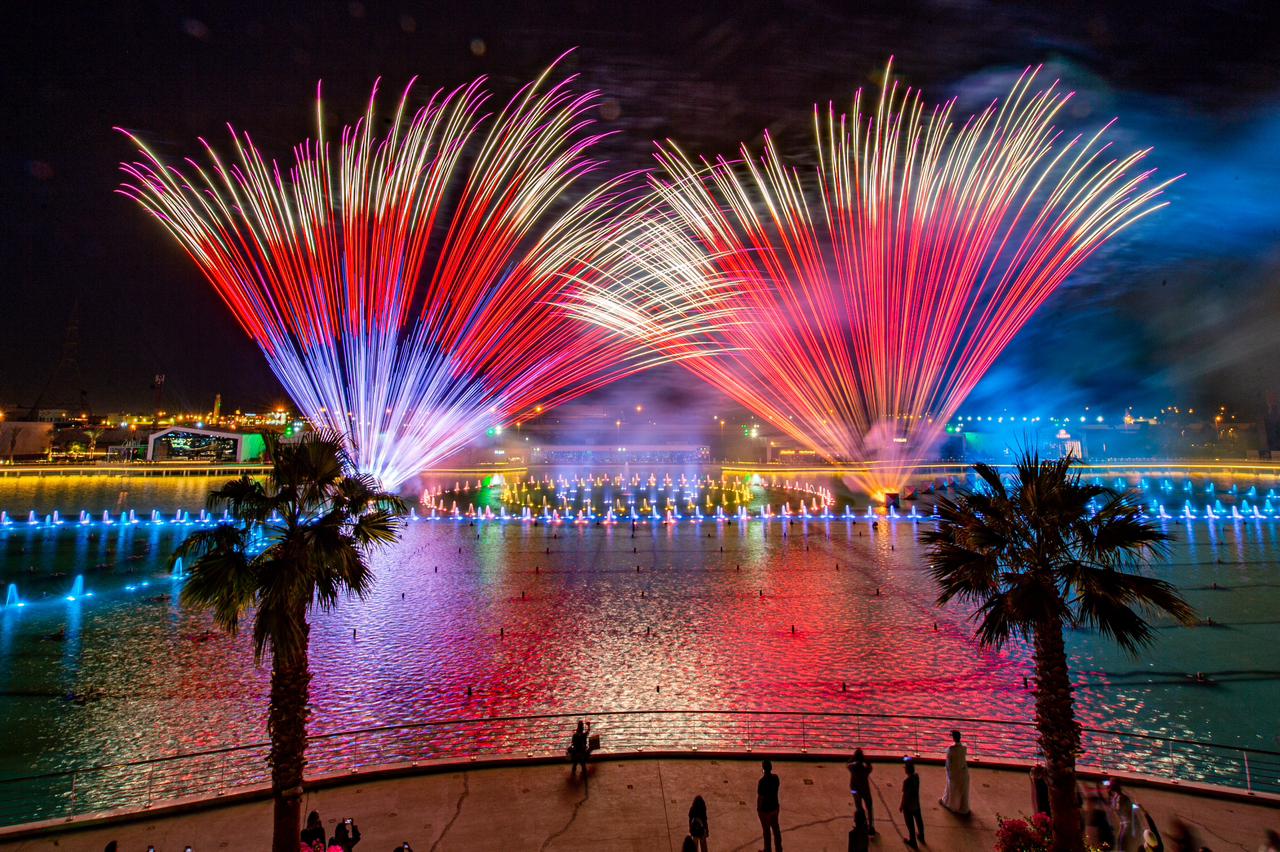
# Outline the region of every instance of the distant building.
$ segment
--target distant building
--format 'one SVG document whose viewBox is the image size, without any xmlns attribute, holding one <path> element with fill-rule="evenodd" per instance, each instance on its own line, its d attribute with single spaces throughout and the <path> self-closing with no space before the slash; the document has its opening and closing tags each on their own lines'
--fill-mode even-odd
<svg viewBox="0 0 1280 852">
<path fill-rule="evenodd" d="M 2 420 L 0 424 L 0 460 L 7 462 L 30 460 L 46 458 L 53 448 L 54 426 L 53 422 L 37 421 L 22 421 Z"/>
<path fill-rule="evenodd" d="M 148 461 L 174 461 L 181 460 L 234 463 L 255 461 L 261 458 L 265 449 L 263 437 L 258 433 L 225 431 L 182 426 L 164 429 L 151 434 L 148 439 L 147 457 Z"/>
</svg>

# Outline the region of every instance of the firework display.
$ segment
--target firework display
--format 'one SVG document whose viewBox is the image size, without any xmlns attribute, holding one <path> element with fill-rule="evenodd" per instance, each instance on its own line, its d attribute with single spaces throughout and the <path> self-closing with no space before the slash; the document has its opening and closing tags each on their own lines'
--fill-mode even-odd
<svg viewBox="0 0 1280 852">
<path fill-rule="evenodd" d="M 1159 207 L 1165 185 L 1140 166 L 1149 149 L 1118 157 L 1103 137 L 1109 125 L 1091 136 L 1067 138 L 1053 123 L 1071 97 L 1055 84 L 1036 89 L 1036 70 L 1027 70 L 1003 100 L 957 122 L 954 100 L 929 109 L 917 91 L 890 82 L 890 72 L 874 107 L 857 92 L 850 115 L 815 108 L 816 168 L 791 167 L 767 133 L 759 157 L 742 146 L 740 159 L 692 160 L 671 142 L 657 147 L 661 172 L 650 178 L 666 242 L 677 227 L 691 244 L 678 264 L 665 255 L 649 256 L 659 273 L 649 279 L 633 276 L 593 290 L 574 310 L 603 324 L 615 323 L 619 306 L 654 298 L 648 288 L 701 288 L 709 303 L 737 318 L 714 326 L 714 344 L 725 352 L 712 359 L 686 361 L 686 367 L 830 462 L 852 463 L 855 483 L 874 494 L 898 489 L 904 467 L 935 450 L 943 426 L 1019 329 L 1067 277 L 1112 236 Z"/>
<path fill-rule="evenodd" d="M 445 458 L 492 426 L 527 416 L 689 346 L 671 343 L 667 355 L 567 315 L 557 304 L 573 301 L 572 289 L 604 273 L 606 255 L 623 260 L 641 249 L 642 234 L 631 239 L 625 178 L 597 184 L 556 216 L 550 209 L 599 165 L 588 153 L 602 136 L 590 131 L 596 93 L 574 93 L 571 78 L 549 86 L 547 72 L 519 92 L 497 115 L 488 114 L 483 78 L 451 92 L 438 92 L 416 111 L 410 108 L 413 83 L 406 89 L 384 135 L 377 132 L 374 96 L 362 121 L 343 128 L 336 143 L 327 138 L 317 99 L 318 137 L 297 145 L 287 168 L 264 156 L 248 135 L 231 129 L 235 158 L 227 162 L 203 139 L 209 165 L 188 158 L 181 169 L 170 166 L 132 134 L 142 157 L 121 165 L 127 177 L 118 190 L 147 208 L 185 249 L 262 351 L 286 390 L 310 422 L 345 434 L 359 466 L 390 488 Z M 642 303 L 648 340 L 687 332 L 669 304 Z"/>
</svg>

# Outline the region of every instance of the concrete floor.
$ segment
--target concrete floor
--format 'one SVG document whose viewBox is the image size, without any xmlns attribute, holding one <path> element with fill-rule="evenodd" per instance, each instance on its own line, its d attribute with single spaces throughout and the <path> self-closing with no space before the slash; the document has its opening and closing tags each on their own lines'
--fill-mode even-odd
<svg viewBox="0 0 1280 852">
<path fill-rule="evenodd" d="M 358 852 L 387 852 L 407 840 L 416 852 L 435 850 L 679 850 L 687 829 L 687 811 L 694 794 L 702 794 L 709 805 L 710 850 L 745 852 L 763 848 L 753 802 L 759 762 L 745 759 L 686 759 L 602 760 L 592 765 L 589 785 L 571 779 L 564 765 L 534 765 L 454 771 L 341 786 L 309 794 L 304 808 L 319 810 L 329 831 L 344 817 L 353 816 L 364 834 Z M 121 852 L 143 852 L 150 843 L 160 852 L 179 852 L 188 844 L 196 851 L 269 849 L 270 802 L 224 806 L 21 841 L 0 841 L 0 850 L 101 850 L 110 839 L 118 840 Z M 781 780 L 782 825 L 786 850 L 846 850 L 852 810 L 845 771 L 841 762 L 779 762 L 774 767 Z M 1029 808 L 1029 785 L 1025 772 L 973 768 L 970 820 L 960 820 L 936 804 L 945 782 L 942 768 L 923 764 L 920 768 L 928 849 L 961 852 L 992 849 L 997 815 L 1018 816 Z M 1266 828 L 1280 828 L 1278 802 L 1241 803 L 1194 796 L 1164 789 L 1131 788 L 1131 793 L 1165 830 L 1175 814 L 1191 824 L 1213 851 L 1258 849 Z M 877 763 L 874 773 L 876 823 L 881 833 L 872 849 L 904 850 L 901 816 L 896 811 L 902 771 L 896 764 Z"/>
</svg>

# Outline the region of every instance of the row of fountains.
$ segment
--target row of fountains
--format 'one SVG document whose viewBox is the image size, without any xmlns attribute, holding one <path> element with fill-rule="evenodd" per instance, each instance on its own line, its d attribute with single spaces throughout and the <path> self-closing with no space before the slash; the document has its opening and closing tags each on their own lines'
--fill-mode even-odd
<svg viewBox="0 0 1280 852">
<path fill-rule="evenodd" d="M 885 521 L 928 522 L 937 516 L 936 508 L 922 512 L 915 503 L 901 513 L 897 506 L 839 504 L 832 490 L 817 484 L 756 475 L 739 480 L 635 475 L 516 480 L 509 483 L 500 475 L 487 480 L 456 481 L 451 489 L 439 488 L 423 493 L 419 505 L 411 508 L 406 521 L 482 521 L 609 526 L 621 523 L 677 524 L 683 521 L 726 523 L 816 521 L 876 522 Z M 1188 479 L 1178 488 L 1167 478 L 1155 484 L 1143 479 L 1137 483 L 1144 494 L 1181 491 L 1188 495 L 1181 509 L 1171 513 L 1160 499 L 1146 501 L 1143 516 L 1162 520 L 1247 521 L 1280 520 L 1280 497 L 1274 488 L 1262 492 L 1255 484 L 1242 490 L 1236 483 L 1219 491 L 1212 482 L 1198 488 Z M 228 512 L 217 513 L 204 509 L 194 514 L 181 508 L 168 517 L 157 509 L 141 517 L 133 510 L 94 516 L 84 509 L 72 520 L 56 510 L 40 517 L 33 509 L 19 522 L 0 510 L 0 530 L 75 528 L 102 526 L 167 525 L 205 527 L 233 521 Z M 94 596 L 85 588 L 83 575 L 77 575 L 63 597 L 69 603 Z M 4 609 L 25 607 L 16 583 L 7 584 Z M 766 500 L 754 509 L 749 506 L 770 491 L 780 491 L 790 496 L 775 507 Z M 924 492 L 953 488 L 958 481 L 947 477 L 929 485 Z M 623 492 L 607 503 L 596 496 L 611 487 Z M 1197 508 L 1190 496 L 1198 491 L 1214 498 Z M 174 580 L 186 576 L 181 557 L 170 570 Z M 1108 483 L 1118 491 L 1130 487 L 1123 477 Z M 128 592 L 150 584 L 146 581 L 125 587 Z M 1094 477 L 1094 484 L 1103 485 L 1102 477 Z"/>
<path fill-rule="evenodd" d="M 709 521 L 770 521 L 774 519 L 846 519 L 923 521 L 937 516 L 937 510 L 923 514 L 914 504 L 903 513 L 894 505 L 868 504 L 864 509 L 848 502 L 838 506 L 836 496 L 826 487 L 789 481 L 775 482 L 767 487 L 800 497 L 784 500 L 775 508 L 767 501 L 753 510 L 753 485 L 709 480 L 667 481 L 599 477 L 518 482 L 514 485 L 459 482 L 450 490 L 438 489 L 422 495 L 420 507 L 412 507 L 406 521 L 433 521 L 437 519 L 577 523 Z M 157 508 L 143 518 L 133 508 L 114 514 L 106 510 L 96 517 L 83 508 L 76 518 L 68 518 L 58 510 L 41 516 L 32 508 L 22 522 L 0 509 L 0 528 L 38 528 L 147 525 L 210 526 L 233 521 L 228 512 L 178 510 L 168 517 Z M 1269 521 L 1280 518 L 1280 497 L 1273 488 L 1262 494 L 1255 485 L 1242 492 L 1234 485 L 1223 491 L 1229 505 L 1220 496 L 1197 507 L 1190 498 L 1171 512 L 1163 499 L 1144 502 L 1144 518 L 1252 521 Z M 624 490 L 607 502 L 596 500 L 596 491 L 610 485 Z M 1162 491 L 1174 490 L 1167 480 L 1159 486 Z M 1217 489 L 1208 483 L 1203 493 L 1215 494 Z M 497 510 L 485 497 L 498 500 Z M 1189 480 L 1183 490 L 1193 493 Z"/>
<path fill-rule="evenodd" d="M 66 594 L 60 597 L 67 602 L 74 603 L 83 599 L 94 598 L 94 592 L 86 589 L 83 575 L 77 574 Z M 27 603 L 20 595 L 18 584 L 10 582 L 7 586 L 4 609 L 24 608 Z M 180 556 L 175 561 L 170 573 L 173 579 L 180 580 L 186 577 L 183 560 Z M 125 586 L 125 591 L 133 591 L 139 588 L 147 588 L 151 583 L 147 580 L 143 580 L 138 583 Z"/>
</svg>

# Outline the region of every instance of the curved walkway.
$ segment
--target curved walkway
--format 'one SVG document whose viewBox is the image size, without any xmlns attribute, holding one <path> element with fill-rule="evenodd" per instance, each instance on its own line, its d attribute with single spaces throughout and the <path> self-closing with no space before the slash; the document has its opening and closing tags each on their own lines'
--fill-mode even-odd
<svg viewBox="0 0 1280 852">
<path fill-rule="evenodd" d="M 355 817 L 363 833 L 362 851 L 385 852 L 407 840 L 416 852 L 435 850 L 679 850 L 685 834 L 687 809 L 694 794 L 703 794 L 709 806 L 712 850 L 743 852 L 763 848 L 753 804 L 759 761 L 746 757 L 602 759 L 593 764 L 588 785 L 570 778 L 566 765 L 540 763 L 481 768 L 443 766 L 424 774 L 332 786 L 309 794 L 304 808 L 320 810 L 329 831 L 343 817 Z M 151 843 L 160 852 L 177 852 L 190 844 L 195 851 L 269 848 L 271 802 L 257 800 L 155 815 L 142 815 L 108 825 L 50 828 L 36 838 L 0 840 L 1 850 L 100 850 L 110 839 L 119 841 L 121 852 L 141 852 Z M 852 808 L 847 789 L 847 774 L 840 760 L 775 760 L 775 771 L 781 778 L 782 823 L 786 850 L 846 850 Z M 1018 816 L 1028 809 L 1029 787 L 1026 772 L 974 767 L 971 776 L 973 816 L 961 821 L 936 804 L 945 783 L 942 768 L 920 763 L 928 849 L 962 852 L 992 849 L 997 815 Z M 1131 793 L 1165 829 L 1176 815 L 1191 824 L 1214 852 L 1257 849 L 1267 828 L 1280 829 L 1280 797 L 1216 798 L 1164 786 L 1155 788 L 1129 784 Z M 901 769 L 885 761 L 875 766 L 875 815 L 881 834 L 872 849 L 903 850 L 902 818 L 896 811 Z"/>
</svg>

